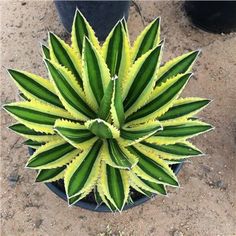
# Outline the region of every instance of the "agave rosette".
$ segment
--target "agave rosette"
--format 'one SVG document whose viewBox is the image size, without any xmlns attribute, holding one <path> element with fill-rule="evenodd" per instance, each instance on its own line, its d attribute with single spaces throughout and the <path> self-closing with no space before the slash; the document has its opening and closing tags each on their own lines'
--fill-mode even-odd
<svg viewBox="0 0 236 236">
<path fill-rule="evenodd" d="M 49 33 L 49 47 L 43 46 L 44 60 L 49 73 L 49 80 L 24 71 L 8 70 L 11 76 L 22 93 L 23 101 L 8 104 L 3 107 L 19 122 L 9 128 L 28 139 L 25 143 L 36 150 L 27 163 L 26 167 L 38 170 L 37 182 L 52 182 L 63 178 L 68 201 L 71 206 L 93 191 L 98 202 L 103 202 L 112 210 L 122 210 L 124 206 L 130 199 L 130 187 L 148 196 L 155 194 L 166 194 L 166 185 L 177 187 L 179 183 L 170 166 L 171 164 L 180 162 L 191 156 L 198 156 L 203 153 L 187 140 L 192 137 L 210 130 L 212 126 L 196 119 L 195 115 L 208 104 L 209 100 L 196 97 L 186 98 L 179 98 L 180 94 L 191 77 L 191 68 L 198 54 L 196 51 L 185 54 L 172 60 L 161 66 L 160 63 L 162 54 L 163 44 L 160 40 L 160 22 L 158 18 L 151 22 L 138 37 L 131 47 L 126 22 L 124 18 L 117 23 L 101 47 L 93 30 L 81 13 L 77 10 L 72 29 L 71 46 L 66 43 L 53 33 Z"/>
</svg>

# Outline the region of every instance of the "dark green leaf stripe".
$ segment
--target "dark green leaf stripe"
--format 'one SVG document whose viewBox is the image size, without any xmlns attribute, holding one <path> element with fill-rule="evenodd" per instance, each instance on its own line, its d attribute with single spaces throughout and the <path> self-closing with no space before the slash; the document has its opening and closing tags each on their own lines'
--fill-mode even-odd
<svg viewBox="0 0 236 236">
<path fill-rule="evenodd" d="M 193 148 L 183 143 L 179 143 L 168 145 L 159 145 L 152 143 L 145 142 L 141 142 L 142 144 L 155 149 L 159 151 L 164 152 L 170 154 L 181 156 L 191 156 L 203 154 L 200 151 Z"/>
<path fill-rule="evenodd" d="M 155 136 L 170 137 L 181 137 L 194 135 L 200 133 L 205 132 L 213 128 L 209 125 L 200 125 L 192 124 L 194 125 L 187 126 L 183 125 L 177 126 L 166 126 L 162 131 L 158 131 L 155 135 Z"/>
<path fill-rule="evenodd" d="M 142 130 L 135 130 L 129 129 L 131 130 L 125 129 L 127 130 L 121 129 L 120 134 L 122 138 L 130 140 L 136 140 L 145 136 L 153 132 L 158 129 L 158 126 L 154 126 L 156 127 L 150 127 L 149 129 L 145 128 Z"/>
<path fill-rule="evenodd" d="M 140 95 L 147 86 L 151 81 L 151 79 L 154 75 L 156 73 L 156 69 L 158 64 L 158 59 L 160 55 L 161 47 L 160 45 L 153 50 L 143 63 L 135 77 L 127 95 L 125 99 L 124 104 L 125 111 L 127 111 L 134 103 L 139 97 Z"/>
<path fill-rule="evenodd" d="M 43 54 L 46 59 L 50 59 L 50 53 L 49 48 L 44 45 L 42 45 Z"/>
<path fill-rule="evenodd" d="M 42 152 L 30 159 L 27 165 L 27 167 L 31 167 L 31 168 L 40 166 L 48 164 L 53 162 L 61 158 L 66 155 L 75 150 L 75 148 L 69 144 L 68 143 L 64 143 L 49 150 Z"/>
<path fill-rule="evenodd" d="M 85 64 L 86 62 L 88 76 L 89 82 L 90 85 L 96 100 L 99 106 L 104 94 L 104 92 L 103 87 L 101 70 L 99 66 L 98 60 L 95 53 L 93 48 L 91 44 L 88 39 L 89 38 L 85 38 L 84 56 Z"/>
<path fill-rule="evenodd" d="M 8 70 L 13 79 L 22 87 L 27 91 L 36 97 L 42 100 L 57 106 L 62 107 L 63 107 L 58 97 L 53 93 L 45 87 L 40 84 L 23 73 L 19 72 L 20 71 L 13 70 L 9 69 L 11 70 Z"/>
<path fill-rule="evenodd" d="M 163 184 L 159 184 L 152 182 L 142 179 L 142 180 L 146 185 L 155 190 L 161 194 L 166 195 L 167 193 L 164 185 Z"/>
<path fill-rule="evenodd" d="M 158 31 L 160 20 L 158 17 L 152 24 L 150 28 L 146 33 L 141 43 L 136 56 L 135 59 L 136 60 L 141 56 L 151 49 L 156 46 L 155 43 Z"/>
<path fill-rule="evenodd" d="M 73 205 L 74 204 L 78 201 L 81 196 L 80 194 L 78 195 L 77 195 L 68 199 L 68 201 L 69 205 Z"/>
<path fill-rule="evenodd" d="M 65 77 L 60 73 L 50 61 L 46 60 L 45 61 L 48 67 L 50 73 L 59 91 L 68 104 L 69 104 L 83 114 L 91 118 L 97 117 L 96 116 L 96 115 L 92 110 L 84 101 L 79 95 L 69 83 Z"/>
<path fill-rule="evenodd" d="M 61 133 L 64 136 L 70 140 L 74 142 L 79 143 L 84 142 L 94 137 L 94 136 L 89 130 L 85 129 L 75 129 L 63 127 L 56 127 L 55 129 Z"/>
<path fill-rule="evenodd" d="M 28 128 L 28 127 L 24 125 L 19 123 L 20 124 L 16 124 L 9 126 L 10 129 L 18 133 L 28 135 L 35 135 L 39 136 L 37 135 L 41 136 L 40 135 L 44 136 L 46 134 L 38 132 L 37 132 L 33 130 Z"/>
<path fill-rule="evenodd" d="M 124 17 L 121 19 L 121 23 L 123 28 L 128 35 L 127 23 L 125 17 Z"/>
<path fill-rule="evenodd" d="M 23 144 L 29 146 L 39 147 L 45 144 L 44 142 L 39 142 L 30 140 L 26 140 Z"/>
<path fill-rule="evenodd" d="M 60 42 L 54 34 L 50 33 L 49 36 L 49 37 L 53 51 L 59 63 L 67 68 L 73 73 L 77 80 L 80 85 L 82 86 L 82 80 L 78 72 L 73 63 L 73 62 L 68 54 L 68 53 L 64 47 L 62 46 Z"/>
<path fill-rule="evenodd" d="M 29 101 L 29 100 L 23 93 L 19 93 L 19 96 L 23 99 L 27 101 Z"/>
<path fill-rule="evenodd" d="M 40 170 L 39 174 L 37 175 L 36 182 L 41 182 L 49 180 L 55 177 L 61 173 L 61 172 L 65 170 L 66 166 L 64 166 L 60 167 L 51 169 L 44 169 Z"/>
<path fill-rule="evenodd" d="M 189 68 L 192 64 L 196 58 L 199 53 L 199 51 L 195 51 L 177 63 L 175 64 L 166 72 L 157 80 L 156 85 L 157 86 L 161 85 L 161 83 L 166 82 L 166 80 L 179 74 L 182 74 L 187 72 Z"/>
<path fill-rule="evenodd" d="M 97 205 L 101 205 L 102 203 L 102 199 L 97 189 L 97 187 L 95 187 L 94 190 L 94 197 L 97 204 Z"/>
<path fill-rule="evenodd" d="M 118 75 L 122 58 L 123 40 L 122 26 L 122 22 L 119 22 L 116 26 L 110 39 L 107 51 L 106 59 L 106 63 L 108 66 L 108 67 L 110 70 L 111 77 Z"/>
<path fill-rule="evenodd" d="M 138 168 L 139 167 L 147 174 L 158 181 L 169 184 L 174 186 L 178 186 L 178 182 L 171 176 L 168 174 L 164 168 L 153 160 L 148 157 L 139 151 L 139 150 L 132 146 L 131 146 L 127 148 L 130 149 L 128 150 L 139 158 L 139 162 L 137 164 Z"/>
<path fill-rule="evenodd" d="M 110 81 L 105 91 L 103 98 L 102 98 L 99 110 L 99 118 L 100 118 L 106 121 L 108 120 L 110 113 L 112 97 L 113 94 L 114 80 L 110 80 Z"/>
<path fill-rule="evenodd" d="M 27 121 L 39 124 L 50 125 L 54 125 L 56 119 L 63 118 L 58 116 L 42 112 L 32 109 L 22 107 L 11 105 L 5 105 L 4 107 L 7 111 L 20 118 L 26 121 Z"/>
<path fill-rule="evenodd" d="M 121 174 L 119 169 L 111 167 L 112 166 L 106 165 L 106 170 L 108 187 L 110 195 L 114 201 L 118 209 L 123 209 L 122 208 L 124 201 L 125 196 L 123 182 Z"/>
<path fill-rule="evenodd" d="M 210 101 L 211 100 L 202 100 L 200 101 L 195 101 L 187 103 L 174 106 L 168 110 L 165 114 L 158 118 L 159 121 L 163 121 L 171 119 L 175 119 L 188 114 L 192 112 L 196 111 L 207 105 Z"/>
<path fill-rule="evenodd" d="M 129 168 L 133 167 L 132 166 L 132 165 L 129 161 L 127 156 L 125 154 L 121 149 L 119 145 L 115 139 L 107 139 L 108 147 L 109 152 L 111 160 L 118 166 Z"/>
<path fill-rule="evenodd" d="M 86 27 L 86 24 L 83 17 L 79 11 L 77 9 L 76 13 L 75 22 L 74 21 L 75 27 L 75 32 L 77 43 L 78 46 L 81 54 L 82 54 L 82 50 L 84 37 L 88 37 L 88 31 Z"/>
<path fill-rule="evenodd" d="M 120 80 L 119 79 L 115 79 L 114 82 L 114 89 L 113 93 L 114 99 L 113 104 L 114 102 L 114 107 L 116 114 L 113 115 L 116 115 L 119 123 L 119 128 L 124 123 L 125 117 L 123 104 L 121 90 Z"/>
<path fill-rule="evenodd" d="M 148 103 L 136 112 L 132 114 L 127 118 L 127 122 L 133 121 L 133 120 L 144 117 L 154 112 L 159 109 L 170 101 L 171 101 L 171 99 L 175 97 L 175 96 L 184 86 L 187 82 L 191 74 L 185 74 L 176 82 L 171 86 L 164 92 Z"/>
<path fill-rule="evenodd" d="M 97 140 L 87 155 L 84 160 L 71 177 L 69 182 L 68 189 L 68 195 L 71 196 L 72 196 L 79 192 L 84 186 L 89 176 L 92 172 L 93 167 L 95 163 L 101 147 L 102 146 L 102 142 L 101 140 Z"/>
</svg>

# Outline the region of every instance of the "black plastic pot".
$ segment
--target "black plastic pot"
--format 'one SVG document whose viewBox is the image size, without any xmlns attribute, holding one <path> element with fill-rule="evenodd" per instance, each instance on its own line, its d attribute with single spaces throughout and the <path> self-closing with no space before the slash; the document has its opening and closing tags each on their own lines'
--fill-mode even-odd
<svg viewBox="0 0 236 236">
<path fill-rule="evenodd" d="M 203 30 L 215 33 L 228 33 L 236 31 L 236 1 L 185 1 L 184 6 L 186 12 L 192 23 Z"/>
<path fill-rule="evenodd" d="M 102 204 L 98 207 L 92 193 L 85 198 L 81 200 L 74 205 L 82 208 L 85 209 L 98 212 L 111 212 L 111 210 L 104 204 Z M 50 183 L 46 183 L 45 185 L 53 192 L 58 196 L 67 202 L 67 198 L 64 187 L 64 184 L 62 180 L 61 180 Z M 133 202 L 132 204 L 125 205 L 124 209 L 122 210 L 126 210 L 142 204 L 147 201 L 151 199 L 150 198 L 134 190 L 131 190 Z M 178 174 L 183 165 L 183 161 L 182 163 L 172 165 L 171 167 L 175 174 Z M 31 156 L 34 152 L 34 149 L 30 148 L 29 149 L 29 153 Z"/>
<path fill-rule="evenodd" d="M 78 8 L 86 18 L 91 25 L 95 31 L 96 35 L 100 41 L 104 41 L 106 37 L 110 31 L 117 22 L 119 20 L 124 17 L 125 17 L 127 21 L 130 1 L 79 1 L 81 0 L 73 1 L 65 0 L 67 1 L 54 0 L 57 9 L 62 23 L 67 31 L 70 33 L 76 8 Z"/>
</svg>

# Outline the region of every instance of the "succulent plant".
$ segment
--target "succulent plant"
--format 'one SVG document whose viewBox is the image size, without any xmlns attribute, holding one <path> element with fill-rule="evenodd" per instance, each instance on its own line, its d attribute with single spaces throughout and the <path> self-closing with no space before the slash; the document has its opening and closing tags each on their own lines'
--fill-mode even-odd
<svg viewBox="0 0 236 236">
<path fill-rule="evenodd" d="M 191 156 L 199 156 L 203 153 L 187 140 L 192 137 L 212 129 L 211 125 L 198 120 L 195 115 L 208 104 L 210 100 L 194 97 L 180 98 L 180 94 L 190 79 L 192 66 L 198 54 L 197 50 L 178 57 L 161 66 L 161 60 L 163 44 L 160 40 L 160 22 L 159 18 L 152 21 L 142 32 L 131 47 L 126 21 L 122 19 L 114 27 L 103 44 L 100 45 L 93 30 L 82 14 L 77 9 L 72 29 L 71 46 L 54 34 L 49 32 L 49 47 L 42 46 L 44 59 L 49 75 L 48 79 L 23 71 L 9 69 L 9 73 L 22 93 L 23 101 L 8 104 L 3 107 L 19 122 L 9 128 L 28 139 L 25 143 L 36 150 L 25 166 L 38 171 L 36 182 L 50 182 L 63 179 L 69 204 L 73 205 L 93 191 L 98 203 L 103 202 L 112 210 L 121 211 L 126 203 L 130 201 L 130 188 L 148 196 L 155 194 L 166 195 L 166 186 L 178 187 L 179 183 L 171 168 L 172 164 L 179 163 Z"/>
</svg>

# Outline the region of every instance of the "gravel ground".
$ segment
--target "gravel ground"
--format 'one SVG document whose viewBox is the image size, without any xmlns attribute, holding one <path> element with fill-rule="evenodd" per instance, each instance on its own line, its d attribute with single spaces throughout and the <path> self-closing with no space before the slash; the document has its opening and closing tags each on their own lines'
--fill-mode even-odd
<svg viewBox="0 0 236 236">
<path fill-rule="evenodd" d="M 14 121 L 4 112 L 2 113 L 1 126 L 2 141 L 1 150 L 1 232 L 1 236 L 22 235 L 33 235 L 52 236 L 56 235 L 85 236 L 89 235 L 94 236 L 100 235 L 109 236 L 130 236 L 179 236 L 183 235 L 196 236 L 214 236 L 218 235 L 231 236 L 236 235 L 236 220 L 235 197 L 236 157 L 235 153 L 236 131 L 235 93 L 236 89 L 236 34 L 222 35 L 209 34 L 191 26 L 184 15 L 181 2 L 162 1 L 154 2 L 138 2 L 141 15 L 133 4 L 130 9 L 129 25 L 132 41 L 143 27 L 156 16 L 162 16 L 162 38 L 165 38 L 165 47 L 164 60 L 198 48 L 202 48 L 202 53 L 195 66 L 193 78 L 185 90 L 184 95 L 206 97 L 214 100 L 205 111 L 200 114 L 202 118 L 216 127 L 215 131 L 194 139 L 194 143 L 206 153 L 204 157 L 196 158 L 185 164 L 179 175 L 179 179 L 182 187 L 178 190 L 170 189 L 169 197 L 156 197 L 143 205 L 120 214 L 96 213 L 74 207 L 68 208 L 66 204 L 52 193 L 42 184 L 34 183 L 35 172 L 24 168 L 28 156 L 27 149 L 21 144 L 23 140 L 5 128 Z M 16 68 L 26 70 L 44 76 L 46 72 L 40 53 L 40 42 L 46 42 L 48 30 L 52 31 L 64 38 L 67 37 L 57 15 L 52 1 L 1 1 L 1 79 L 1 91 L 2 103 L 19 100 L 17 89 L 7 75 L 6 68 Z"/>
</svg>

